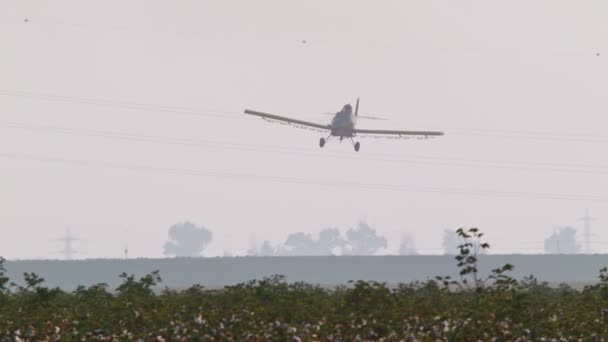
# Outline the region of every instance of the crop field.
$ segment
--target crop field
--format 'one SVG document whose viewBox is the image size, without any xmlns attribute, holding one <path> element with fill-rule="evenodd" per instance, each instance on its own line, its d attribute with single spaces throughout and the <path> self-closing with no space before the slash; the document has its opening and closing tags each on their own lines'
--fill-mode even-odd
<svg viewBox="0 0 608 342">
<path fill-rule="evenodd" d="M 81 287 L 69 292 L 56 288 L 45 288 L 44 280 L 32 273 L 25 273 L 22 286 L 15 284 L 2 273 L 0 277 L 0 341 L 87 341 L 91 340 L 114 341 L 197 341 L 201 340 L 230 341 L 461 341 L 604 341 L 608 335 L 608 271 L 599 269 L 598 283 L 576 290 L 566 285 L 551 287 L 531 276 L 517 281 L 509 275 L 512 265 L 501 265 L 483 276 L 477 269 L 478 253 L 489 246 L 476 229 L 458 230 L 464 240 L 454 261 L 460 275 L 457 279 L 441 276 L 422 282 L 415 282 L 388 287 L 385 283 L 358 281 L 334 288 L 326 288 L 304 283 L 289 283 L 280 275 L 211 290 L 197 285 L 181 291 L 166 289 L 160 292 L 153 291 L 162 281 L 161 274 L 154 272 L 140 278 L 125 274 L 121 275 L 122 283 L 114 290 L 103 284 Z"/>
</svg>

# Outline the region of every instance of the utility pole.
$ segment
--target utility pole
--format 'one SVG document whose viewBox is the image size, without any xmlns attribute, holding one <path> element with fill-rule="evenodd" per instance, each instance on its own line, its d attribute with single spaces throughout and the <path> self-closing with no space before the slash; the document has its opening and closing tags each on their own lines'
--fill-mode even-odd
<svg viewBox="0 0 608 342">
<path fill-rule="evenodd" d="M 591 249 L 590 245 L 591 241 L 591 222 L 595 219 L 590 216 L 589 211 L 587 208 L 585 211 L 585 216 L 580 219 L 584 224 L 584 233 L 583 231 L 584 239 L 584 251 L 587 255 L 591 253 Z"/>
</svg>

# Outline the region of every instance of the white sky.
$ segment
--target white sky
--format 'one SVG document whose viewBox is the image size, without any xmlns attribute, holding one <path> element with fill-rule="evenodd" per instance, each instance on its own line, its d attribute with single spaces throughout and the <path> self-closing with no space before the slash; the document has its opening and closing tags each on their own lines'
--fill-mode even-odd
<svg viewBox="0 0 608 342">
<path fill-rule="evenodd" d="M 608 3 L 604 1 L 513 0 L 509 1 L 466 0 L 324 1 L 247 0 L 183 1 L 51 1 L 5 0 L 0 3 L 0 255 L 10 258 L 57 258 L 63 245 L 57 239 L 69 228 L 80 240 L 76 245 L 81 257 L 120 257 L 126 245 L 130 256 L 161 257 L 169 226 L 185 219 L 210 228 L 215 236 L 206 256 L 243 253 L 253 240 L 283 242 L 289 233 L 337 226 L 344 230 L 363 218 L 390 239 L 389 253 L 396 251 L 402 234 L 412 234 L 421 253 L 441 253 L 442 229 L 476 225 L 486 232 L 495 252 L 542 252 L 542 241 L 558 225 L 582 226 L 578 219 L 588 207 L 594 217 L 594 250 L 608 250 L 608 232 L 603 231 L 608 207 L 608 133 L 608 95 Z M 331 142 L 323 149 L 318 148 L 319 133 L 271 124 L 241 113 L 245 107 L 324 123 L 331 118 L 321 113 L 337 110 L 361 96 L 361 113 L 385 117 L 388 121 L 361 121 L 358 126 L 373 128 L 441 130 L 447 134 L 437 140 L 362 140 L 361 152 L 355 154 L 349 142 Z M 57 159 L 92 162 L 88 166 L 59 163 Z M 135 139 L 119 139 L 107 132 L 132 134 Z M 177 169 L 174 173 L 151 171 L 148 167 Z M 129 168 L 108 168 L 102 163 L 118 163 Z M 185 170 L 197 170 L 198 175 L 184 175 Z M 169 137 L 144 141 L 146 136 Z M 394 188 L 385 191 L 378 184 Z"/>
</svg>

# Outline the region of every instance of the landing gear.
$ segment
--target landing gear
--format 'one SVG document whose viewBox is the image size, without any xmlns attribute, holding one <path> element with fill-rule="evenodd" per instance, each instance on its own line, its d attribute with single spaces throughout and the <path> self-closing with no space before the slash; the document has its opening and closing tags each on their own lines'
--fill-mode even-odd
<svg viewBox="0 0 608 342">
<path fill-rule="evenodd" d="M 352 144 L 356 152 L 357 150 L 357 153 L 360 149 L 360 143 L 354 141 L 353 137 L 346 137 Z M 331 135 L 326 138 L 321 137 L 319 141 L 319 145 L 322 149 L 325 145 L 333 136 L 332 137 Z M 345 136 L 341 136 L 339 137 L 340 141 L 344 140 Z"/>
</svg>

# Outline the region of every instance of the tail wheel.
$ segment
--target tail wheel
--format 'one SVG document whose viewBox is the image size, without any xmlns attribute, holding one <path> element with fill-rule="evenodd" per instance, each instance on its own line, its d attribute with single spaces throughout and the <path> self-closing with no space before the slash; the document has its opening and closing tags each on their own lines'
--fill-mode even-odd
<svg viewBox="0 0 608 342">
<path fill-rule="evenodd" d="M 355 151 L 356 151 L 358 152 L 360 148 L 360 143 L 358 142 L 356 142 L 354 146 Z"/>
<path fill-rule="evenodd" d="M 323 138 L 320 138 L 319 145 L 322 149 L 323 148 L 326 142 L 327 141 Z"/>
</svg>

